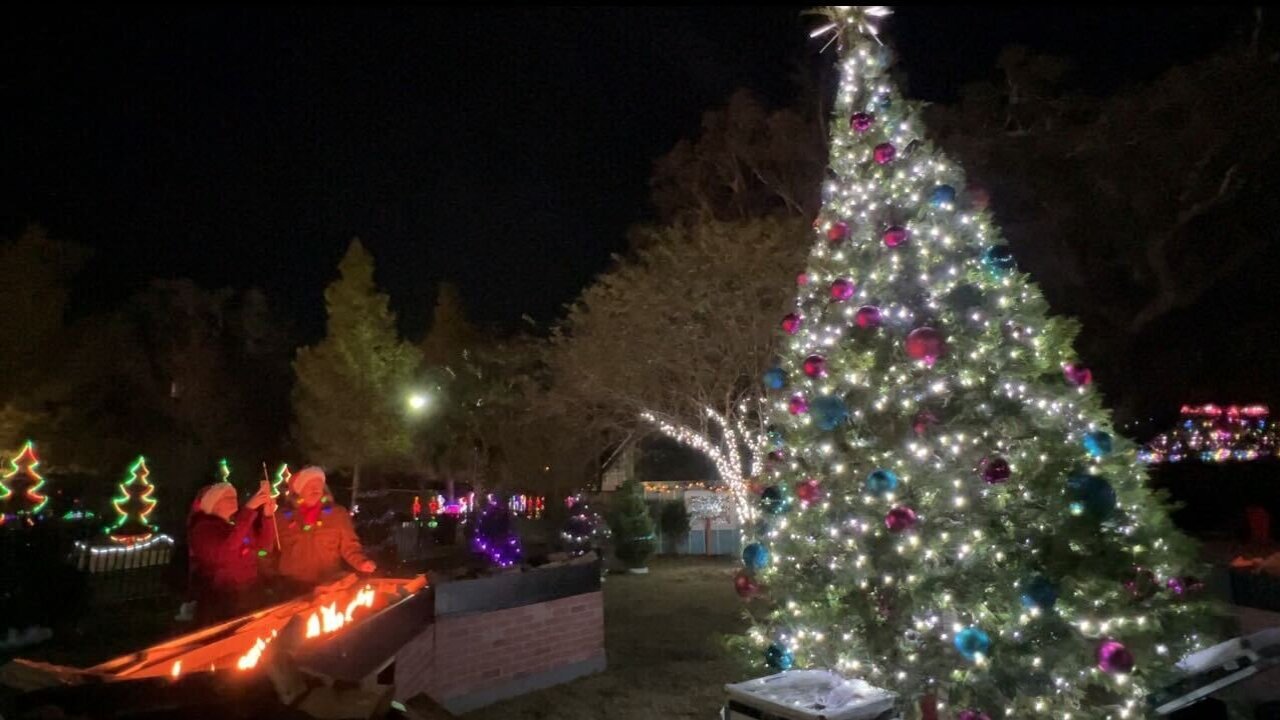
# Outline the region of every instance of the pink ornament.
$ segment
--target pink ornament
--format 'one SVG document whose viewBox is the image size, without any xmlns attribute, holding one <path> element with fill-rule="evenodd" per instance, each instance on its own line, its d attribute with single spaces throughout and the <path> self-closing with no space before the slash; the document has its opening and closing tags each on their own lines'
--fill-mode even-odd
<svg viewBox="0 0 1280 720">
<path fill-rule="evenodd" d="M 813 503 L 821 497 L 821 487 L 818 481 L 814 478 L 810 478 L 795 485 L 795 495 L 802 501 L 808 503 Z"/>
<path fill-rule="evenodd" d="M 847 300 L 853 296 L 856 288 L 853 282 L 846 278 L 841 278 L 836 280 L 831 284 L 830 291 L 830 295 L 833 300 L 839 301 L 843 301 Z"/>
<path fill-rule="evenodd" d="M 1081 387 L 1091 384 L 1092 380 L 1092 374 L 1089 368 L 1080 363 L 1067 363 L 1063 365 L 1064 377 L 1072 384 Z"/>
<path fill-rule="evenodd" d="M 899 226 L 893 226 L 886 231 L 883 236 L 884 245 L 890 248 L 896 248 L 906 243 L 908 239 L 908 232 L 906 228 Z"/>
<path fill-rule="evenodd" d="M 914 359 L 924 361 L 928 366 L 932 366 L 945 352 L 946 348 L 940 333 L 931 327 L 922 327 L 914 330 L 906 337 L 905 348 L 908 356 Z"/>
<path fill-rule="evenodd" d="M 1133 576 L 1124 582 L 1124 586 L 1134 600 L 1144 600 L 1152 596 L 1158 590 L 1158 586 L 1155 575 L 1152 571 L 1136 566 L 1133 571 Z"/>
<path fill-rule="evenodd" d="M 803 370 L 806 376 L 813 378 L 825 377 L 826 373 L 826 362 L 824 357 L 819 355 L 810 355 L 803 362 Z"/>
<path fill-rule="evenodd" d="M 1181 596 L 1185 594 L 1194 593 L 1204 588 L 1203 583 L 1196 578 L 1188 576 L 1186 577 L 1170 577 L 1166 583 L 1166 587 L 1175 595 Z"/>
<path fill-rule="evenodd" d="M 1134 668 L 1135 660 L 1131 652 L 1120 642 L 1113 640 L 1105 640 L 1099 647 L 1097 653 L 1098 666 L 1102 671 L 1110 673 L 1129 673 Z"/>
<path fill-rule="evenodd" d="M 788 409 L 791 415 L 800 415 L 808 412 L 808 402 L 804 395 L 800 394 L 796 394 L 791 397 L 788 404 Z"/>
<path fill-rule="evenodd" d="M 784 316 L 781 325 L 782 329 L 789 335 L 793 335 L 798 331 L 801 326 L 801 319 L 799 315 L 794 313 L 791 313 Z"/>
<path fill-rule="evenodd" d="M 864 112 L 857 112 L 852 115 L 850 121 L 851 128 L 858 132 L 865 132 L 870 129 L 873 123 L 873 116 Z"/>
<path fill-rule="evenodd" d="M 962 710 L 957 715 L 955 720 L 991 720 L 989 716 L 983 712 L 974 709 Z"/>
<path fill-rule="evenodd" d="M 828 240 L 833 243 L 837 243 L 847 239 L 849 232 L 849 228 L 846 222 L 841 221 L 833 224 L 827 231 Z"/>
<path fill-rule="evenodd" d="M 999 457 L 995 457 L 987 460 L 983 463 L 982 472 L 983 480 L 989 484 L 1000 484 L 1006 482 L 1011 475 L 1011 469 L 1008 462 L 1004 459 Z"/>
<path fill-rule="evenodd" d="M 885 521 L 886 527 L 892 532 L 896 533 L 908 530 L 915 526 L 917 519 L 916 513 L 911 508 L 904 506 L 895 506 L 886 514 Z"/>
<path fill-rule="evenodd" d="M 869 329 L 879 327 L 881 323 L 881 313 L 878 307 L 866 305 L 859 308 L 855 314 L 855 322 L 858 327 L 864 329 Z"/>
<path fill-rule="evenodd" d="M 893 145 L 889 143 L 883 143 L 876 146 L 873 151 L 874 159 L 877 164 L 884 165 L 892 162 L 896 156 L 896 151 Z"/>
<path fill-rule="evenodd" d="M 797 285 L 804 286 L 808 284 L 809 280 L 807 273 L 799 273 L 796 278 Z"/>
</svg>

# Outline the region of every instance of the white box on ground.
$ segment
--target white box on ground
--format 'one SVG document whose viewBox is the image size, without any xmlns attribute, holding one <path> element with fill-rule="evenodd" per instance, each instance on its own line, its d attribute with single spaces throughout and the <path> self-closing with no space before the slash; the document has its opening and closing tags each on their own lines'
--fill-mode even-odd
<svg viewBox="0 0 1280 720">
<path fill-rule="evenodd" d="M 792 670 L 768 676 L 725 686 L 729 699 L 722 715 L 725 720 L 758 720 L 765 718 L 784 720 L 871 720 L 892 714 L 896 694 L 870 685 L 862 680 L 847 678 L 829 670 Z"/>
</svg>

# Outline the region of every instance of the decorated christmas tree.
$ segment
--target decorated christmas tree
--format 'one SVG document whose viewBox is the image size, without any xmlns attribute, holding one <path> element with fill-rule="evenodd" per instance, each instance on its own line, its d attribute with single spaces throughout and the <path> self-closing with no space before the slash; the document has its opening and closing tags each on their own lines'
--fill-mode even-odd
<svg viewBox="0 0 1280 720">
<path fill-rule="evenodd" d="M 0 525 L 6 519 L 39 515 L 47 504 L 49 498 L 40 491 L 46 482 L 36 470 L 40 462 L 31 441 L 27 441 L 17 455 L 10 460 L 10 469 L 0 480 Z"/>
<path fill-rule="evenodd" d="M 500 567 L 509 567 L 520 561 L 522 554 L 522 546 L 509 508 L 503 503 L 490 496 L 485 507 L 479 512 L 471 541 L 472 550 L 483 555 L 492 563 Z"/>
<path fill-rule="evenodd" d="M 1123 718 L 1143 715 L 1145 695 L 1160 686 L 1181 656 L 1204 643 L 1205 612 L 1193 579 L 1193 548 L 1171 525 L 1165 506 L 1148 490 L 1132 444 L 1116 435 L 1089 372 L 1071 348 L 1077 325 L 1050 314 L 1039 289 L 1018 268 L 977 190 L 967 186 L 962 170 L 927 141 L 917 105 L 902 98 L 890 74 L 892 55 L 877 34 L 883 7 L 837 7 L 822 11 L 824 24 L 816 33 L 838 48 L 841 74 L 830 135 L 830 171 L 808 266 L 800 276 L 796 308 L 782 320 L 785 350 L 771 373 L 771 438 L 779 453 L 759 500 L 764 520 L 742 555 L 747 571 L 736 580 L 744 596 L 763 586 L 769 604 L 746 638 L 755 656 L 775 668 L 831 668 L 898 693 L 910 718 L 936 703 L 945 718 Z"/>
<path fill-rule="evenodd" d="M 566 499 L 569 515 L 566 519 L 561 532 L 561 538 L 567 551 L 574 555 L 581 555 L 592 550 L 598 550 L 610 535 L 609 529 L 601 516 L 591 508 L 585 496 L 580 493 Z"/>
<path fill-rule="evenodd" d="M 615 543 L 615 555 L 631 568 L 641 568 L 646 566 L 647 559 L 655 550 L 655 530 L 654 523 L 644 499 L 640 484 L 633 479 L 627 481 L 619 488 L 611 502 L 609 517 L 609 523 Z"/>
<path fill-rule="evenodd" d="M 127 544 L 143 541 L 150 537 L 157 529 L 148 522 L 149 516 L 157 505 L 157 501 L 151 497 L 156 487 L 147 480 L 150 473 L 144 457 L 139 456 L 129 470 L 129 477 L 120 483 L 118 496 L 113 500 L 113 505 L 118 515 L 116 522 L 107 530 L 108 534 L 114 541 Z"/>
<path fill-rule="evenodd" d="M 218 461 L 216 469 L 216 482 L 230 482 L 231 471 L 227 459 L 223 458 Z"/>
</svg>

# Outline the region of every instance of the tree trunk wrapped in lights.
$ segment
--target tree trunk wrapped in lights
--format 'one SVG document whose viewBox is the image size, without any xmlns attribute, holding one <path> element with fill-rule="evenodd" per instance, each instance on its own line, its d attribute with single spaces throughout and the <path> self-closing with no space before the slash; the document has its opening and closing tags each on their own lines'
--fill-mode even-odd
<svg viewBox="0 0 1280 720">
<path fill-rule="evenodd" d="M 763 523 L 742 556 L 753 581 L 762 583 L 773 603 L 747 636 L 757 658 L 774 667 L 830 667 L 896 692 L 915 713 L 924 696 L 935 696 L 941 718 L 1117 718 L 1143 715 L 1145 696 L 1161 684 L 1184 653 L 1206 644 L 1204 603 L 1196 596 L 1192 547 L 1171 524 L 1165 505 L 1146 489 L 1133 444 L 1114 435 L 1109 415 L 1072 348 L 1076 325 L 1050 315 L 1038 288 L 1016 266 L 989 214 L 967 191 L 962 170 L 926 140 L 917 105 L 903 98 L 890 75 L 892 54 L 877 35 L 886 7 L 837 7 L 822 11 L 826 24 L 814 32 L 839 48 L 841 74 L 831 131 L 829 176 L 809 263 L 801 279 L 780 362 L 765 378 L 783 447 L 759 499 Z"/>
</svg>

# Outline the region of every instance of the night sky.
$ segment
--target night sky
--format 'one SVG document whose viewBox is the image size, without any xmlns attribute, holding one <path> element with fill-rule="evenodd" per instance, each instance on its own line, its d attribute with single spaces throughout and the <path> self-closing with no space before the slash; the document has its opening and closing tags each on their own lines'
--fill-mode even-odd
<svg viewBox="0 0 1280 720">
<path fill-rule="evenodd" d="M 11 236 L 30 220 L 99 251 L 75 287 L 78 312 L 106 310 L 154 277 L 191 277 L 207 287 L 260 285 L 312 336 L 323 328 L 321 293 L 350 237 L 360 236 L 376 255 L 380 284 L 391 294 L 405 331 L 416 336 L 424 327 L 438 280 L 456 281 L 479 321 L 513 326 L 523 313 L 548 322 L 624 245 L 625 228 L 646 217 L 650 163 L 681 138 L 695 135 L 702 112 L 721 103 L 738 87 L 749 87 L 776 104 L 792 101 L 796 67 L 816 68 L 806 21 L 793 7 L 744 9 L 374 10 L 240 10 L 58 11 L 12 19 L 0 33 L 6 68 L 0 75 L 0 235 Z M 1172 64 L 1202 56 L 1250 26 L 1249 9 L 1091 9 L 1063 6 L 1050 9 L 903 8 L 890 25 L 915 97 L 947 101 L 962 83 L 991 76 L 998 49 L 1014 41 L 1077 59 L 1092 92 L 1147 79 Z"/>
</svg>

